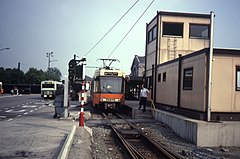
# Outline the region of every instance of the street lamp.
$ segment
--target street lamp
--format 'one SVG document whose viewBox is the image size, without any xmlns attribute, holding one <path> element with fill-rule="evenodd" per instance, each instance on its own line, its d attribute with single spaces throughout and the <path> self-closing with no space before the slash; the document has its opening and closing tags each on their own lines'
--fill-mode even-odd
<svg viewBox="0 0 240 159">
<path fill-rule="evenodd" d="M 50 63 L 58 60 L 51 60 L 51 57 L 53 57 L 53 52 L 49 52 L 51 53 L 46 53 L 46 55 L 48 58 L 48 70 L 50 67 Z"/>
<path fill-rule="evenodd" d="M 0 49 L 0 51 L 7 50 L 11 49 L 9 48 L 4 48 Z"/>
</svg>

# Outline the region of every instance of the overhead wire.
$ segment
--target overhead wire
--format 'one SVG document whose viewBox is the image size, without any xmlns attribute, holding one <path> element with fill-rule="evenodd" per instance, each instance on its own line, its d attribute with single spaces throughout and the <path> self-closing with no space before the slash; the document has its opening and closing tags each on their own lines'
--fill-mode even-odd
<svg viewBox="0 0 240 159">
<path fill-rule="evenodd" d="M 102 38 L 100 38 L 100 39 L 87 53 L 83 56 L 86 56 L 100 43 L 111 31 L 123 18 L 127 15 L 127 13 L 140 1 L 138 0 L 123 14 L 123 15 L 109 30 L 104 34 Z"/>
<path fill-rule="evenodd" d="M 109 55 L 107 58 L 111 58 L 110 57 L 115 51 L 127 36 L 135 26 L 142 17 L 153 3 L 155 1 L 153 0 L 151 2 L 144 11 L 133 25 L 121 40 Z"/>
</svg>

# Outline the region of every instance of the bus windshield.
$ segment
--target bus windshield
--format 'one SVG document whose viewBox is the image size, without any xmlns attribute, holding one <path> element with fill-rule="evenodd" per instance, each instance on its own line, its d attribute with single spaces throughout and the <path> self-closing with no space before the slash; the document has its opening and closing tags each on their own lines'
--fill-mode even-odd
<svg viewBox="0 0 240 159">
<path fill-rule="evenodd" d="M 54 88 L 54 84 L 42 84 L 42 88 Z"/>
<path fill-rule="evenodd" d="M 122 93 L 123 91 L 122 84 L 123 86 L 123 79 L 120 77 L 100 77 L 100 82 L 101 92 L 104 93 Z"/>
</svg>

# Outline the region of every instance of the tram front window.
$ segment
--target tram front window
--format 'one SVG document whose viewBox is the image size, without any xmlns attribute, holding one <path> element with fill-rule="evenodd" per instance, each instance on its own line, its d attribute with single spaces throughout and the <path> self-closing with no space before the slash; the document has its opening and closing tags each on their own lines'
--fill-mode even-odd
<svg viewBox="0 0 240 159">
<path fill-rule="evenodd" d="M 112 77 L 100 77 L 100 82 L 101 92 L 104 93 L 122 93 L 123 89 L 122 88 L 123 79 L 118 77 L 119 78 L 114 77 L 116 78 Z"/>
</svg>

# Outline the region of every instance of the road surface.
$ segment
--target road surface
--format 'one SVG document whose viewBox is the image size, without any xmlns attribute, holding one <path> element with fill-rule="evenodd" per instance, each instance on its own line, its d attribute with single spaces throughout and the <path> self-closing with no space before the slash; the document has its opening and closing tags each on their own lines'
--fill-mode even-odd
<svg viewBox="0 0 240 159">
<path fill-rule="evenodd" d="M 45 100 L 40 97 L 40 93 L 36 95 L 21 95 L 17 96 L 3 95 L 0 96 L 0 158 L 42 158 L 46 159 L 51 158 L 56 158 L 58 155 L 62 146 L 66 139 L 67 135 L 71 132 L 73 125 L 78 124 L 70 119 L 63 120 L 53 119 L 54 109 L 53 104 L 53 100 Z"/>
</svg>

